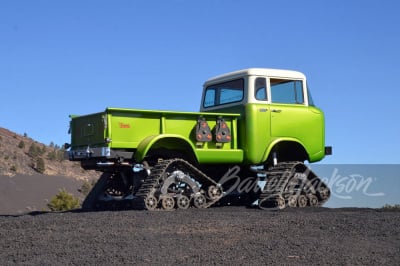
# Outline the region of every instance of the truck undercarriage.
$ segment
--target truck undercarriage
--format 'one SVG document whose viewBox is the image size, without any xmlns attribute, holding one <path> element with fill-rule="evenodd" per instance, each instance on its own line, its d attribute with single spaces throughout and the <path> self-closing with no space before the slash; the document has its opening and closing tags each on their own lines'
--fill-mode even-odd
<svg viewBox="0 0 400 266">
<path fill-rule="evenodd" d="M 156 163 L 150 166 L 147 162 L 130 166 L 111 167 L 104 171 L 100 178 L 83 203 L 82 208 L 87 211 L 98 210 L 140 209 L 155 210 L 187 209 L 191 207 L 202 208 L 225 205 L 234 205 L 257 206 L 262 209 L 273 210 L 291 207 L 321 206 L 330 198 L 330 190 L 322 180 L 304 164 L 296 161 L 279 163 L 266 169 L 242 169 L 238 166 L 230 165 L 224 167 L 219 165 L 218 169 L 208 168 L 203 166 L 204 172 L 187 161 L 180 158 L 171 158 L 167 159 L 158 159 Z"/>
</svg>

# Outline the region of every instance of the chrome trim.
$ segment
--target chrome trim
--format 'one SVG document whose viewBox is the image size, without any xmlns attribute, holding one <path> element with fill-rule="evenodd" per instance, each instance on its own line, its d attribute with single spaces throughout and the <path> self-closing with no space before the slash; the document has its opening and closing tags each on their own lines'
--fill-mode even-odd
<svg viewBox="0 0 400 266">
<path fill-rule="evenodd" d="M 92 148 L 88 146 L 86 149 L 83 149 L 71 150 L 68 152 L 70 161 L 71 160 L 80 159 L 94 158 L 99 157 L 110 157 L 111 155 L 111 151 L 110 147 L 98 147 Z"/>
</svg>

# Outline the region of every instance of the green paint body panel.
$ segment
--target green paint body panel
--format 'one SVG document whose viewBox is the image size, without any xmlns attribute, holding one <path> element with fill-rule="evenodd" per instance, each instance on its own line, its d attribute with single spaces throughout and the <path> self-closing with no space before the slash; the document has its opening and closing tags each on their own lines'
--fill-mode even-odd
<svg viewBox="0 0 400 266">
<path fill-rule="evenodd" d="M 100 146 L 104 145 L 104 140 L 107 133 L 105 130 L 105 119 L 104 113 L 96 113 L 92 114 L 83 116 L 71 115 L 70 129 L 71 137 L 71 143 L 73 147 L 88 146 Z"/>
<path fill-rule="evenodd" d="M 243 160 L 243 150 L 238 147 L 237 126 L 237 120 L 240 114 L 215 113 L 181 112 L 146 110 L 113 108 L 107 108 L 105 112 L 82 116 L 76 116 L 71 119 L 71 127 L 72 137 L 71 141 L 72 149 L 82 149 L 88 146 L 92 148 L 107 146 L 113 149 L 118 149 L 135 150 L 135 159 L 139 161 L 143 160 L 148 151 L 152 148 L 166 148 L 176 150 L 183 149 L 191 149 L 199 163 L 218 163 L 226 161 L 230 163 L 241 163 Z M 230 143 L 224 143 L 220 146 L 214 141 L 204 143 L 200 146 L 196 146 L 195 129 L 199 117 L 204 117 L 211 129 L 215 127 L 217 118 L 224 118 L 224 119 L 231 131 L 232 139 Z M 110 139 L 111 143 L 106 143 L 104 139 Z"/>
<path fill-rule="evenodd" d="M 310 157 L 310 161 L 318 161 L 324 157 L 324 151 L 323 130 L 310 130 L 320 128 L 323 121 L 323 113 L 318 109 L 313 107 L 286 105 L 274 106 L 270 104 L 247 104 L 241 110 L 236 109 L 243 114 L 196 112 L 180 112 L 130 109 L 108 108 L 103 112 L 88 115 L 71 117 L 71 139 L 72 149 L 83 149 L 88 146 L 92 148 L 106 146 L 114 149 L 133 150 L 135 161 L 142 161 L 149 150 L 155 148 L 181 149 L 190 150 L 200 164 L 213 163 L 259 164 L 265 161 L 275 143 L 282 141 L 292 141 L 297 142 L 306 148 Z M 215 126 L 217 118 L 224 118 L 230 129 L 232 137 L 231 142 L 218 145 L 214 140 L 198 146 L 195 137 L 195 128 L 199 117 L 204 117 L 212 130 Z M 272 113 L 271 108 L 278 108 L 285 109 L 280 113 Z M 110 139 L 112 142 L 106 143 L 106 139 Z"/>
</svg>

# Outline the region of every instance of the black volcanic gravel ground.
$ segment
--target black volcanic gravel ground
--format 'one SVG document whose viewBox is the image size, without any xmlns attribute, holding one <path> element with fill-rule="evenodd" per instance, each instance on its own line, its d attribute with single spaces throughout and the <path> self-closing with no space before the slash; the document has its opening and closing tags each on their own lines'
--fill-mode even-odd
<svg viewBox="0 0 400 266">
<path fill-rule="evenodd" d="M 332 209 L 322 208 L 288 209 L 283 211 L 271 212 L 241 207 L 216 207 L 208 209 L 197 209 L 165 211 L 74 212 L 54 213 L 32 213 L 19 216 L 0 216 L 0 265 L 183 265 L 226 265 L 263 265 L 267 264 L 306 265 L 400 265 L 400 212 L 369 209 Z"/>
</svg>

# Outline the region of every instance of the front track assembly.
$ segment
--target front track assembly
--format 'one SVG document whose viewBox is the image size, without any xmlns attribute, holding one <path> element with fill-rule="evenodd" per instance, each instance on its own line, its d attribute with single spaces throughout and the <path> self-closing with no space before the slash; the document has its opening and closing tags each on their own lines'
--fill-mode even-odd
<svg viewBox="0 0 400 266">
<path fill-rule="evenodd" d="M 267 179 L 264 187 L 260 195 L 258 206 L 262 209 L 270 210 L 281 209 L 288 207 L 300 207 L 313 206 L 311 207 L 321 206 L 330 198 L 330 191 L 328 187 L 317 175 L 301 162 L 282 162 L 271 168 L 267 172 Z"/>
</svg>

